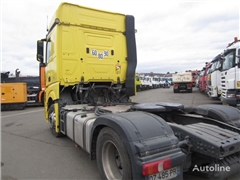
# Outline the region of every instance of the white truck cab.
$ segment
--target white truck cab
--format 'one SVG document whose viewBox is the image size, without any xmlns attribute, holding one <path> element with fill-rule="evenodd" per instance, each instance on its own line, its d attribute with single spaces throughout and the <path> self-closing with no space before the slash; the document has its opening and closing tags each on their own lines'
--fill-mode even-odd
<svg viewBox="0 0 240 180">
<path fill-rule="evenodd" d="M 150 89 L 154 88 L 153 87 L 153 84 L 152 79 L 154 79 L 150 76 L 145 76 L 146 81 Z"/>
<path fill-rule="evenodd" d="M 221 77 L 222 63 L 221 56 L 220 54 L 213 58 L 214 59 L 210 62 L 212 63 L 210 70 L 209 68 L 208 83 L 208 93 L 209 97 L 214 98 L 219 98 L 221 95 L 221 88 L 222 90 L 221 83 Z"/>
<path fill-rule="evenodd" d="M 160 86 L 160 82 L 159 81 L 160 77 L 155 75 L 154 77 L 153 75 L 153 80 L 152 80 L 154 87 L 155 88 L 159 88 Z"/>
<path fill-rule="evenodd" d="M 222 67 L 221 78 L 221 85 L 222 89 L 221 100 L 224 104 L 226 104 L 234 106 L 240 106 L 240 41 L 236 38 L 234 38 L 234 41 L 228 45 L 222 54 L 223 63 Z"/>
<path fill-rule="evenodd" d="M 149 89 L 149 85 L 146 78 L 144 74 L 140 74 L 140 79 L 142 86 L 142 90 L 144 90 Z"/>
</svg>

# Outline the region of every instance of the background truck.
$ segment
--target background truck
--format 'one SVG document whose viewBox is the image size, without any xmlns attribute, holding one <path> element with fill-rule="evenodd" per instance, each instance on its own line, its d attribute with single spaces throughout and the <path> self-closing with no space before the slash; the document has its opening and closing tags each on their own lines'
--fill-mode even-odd
<svg viewBox="0 0 240 180">
<path fill-rule="evenodd" d="M 192 76 L 192 79 L 193 87 L 197 86 L 196 85 L 196 79 L 200 72 L 199 70 L 187 70 L 184 72 L 191 72 Z"/>
<path fill-rule="evenodd" d="M 226 104 L 234 106 L 240 106 L 240 42 L 236 37 L 233 42 L 228 45 L 222 54 L 223 62 L 222 66 L 221 79 L 221 85 L 222 89 L 221 100 L 224 104 Z"/>
<path fill-rule="evenodd" d="M 37 41 L 37 59 L 45 68 L 45 81 L 46 85 L 44 102 L 45 118 L 53 135 L 59 137 L 63 135 L 67 136 L 88 153 L 91 160 L 96 160 L 102 179 L 159 179 L 163 180 L 170 179 L 183 180 L 183 172 L 191 171 L 195 166 L 202 167 L 212 167 L 218 165 L 224 168 L 228 165 L 231 171 L 222 173 L 218 171 L 202 173 L 212 179 L 224 179 L 236 173 L 240 167 L 240 151 L 239 147 L 240 141 L 239 117 L 240 111 L 233 107 L 213 105 L 205 105 L 189 108 L 185 108 L 182 104 L 161 102 L 153 103 L 132 103 L 129 98 L 135 94 L 135 72 L 137 61 L 135 34 L 135 25 L 133 16 L 90 8 L 68 3 L 61 3 L 53 16 L 46 38 Z"/>
<path fill-rule="evenodd" d="M 173 92 L 176 93 L 180 92 L 182 90 L 192 93 L 192 73 L 190 72 L 186 72 L 184 73 L 180 73 L 172 74 L 173 82 Z"/>
<path fill-rule="evenodd" d="M 2 72 L 1 75 L 1 83 L 5 84 L 10 83 L 14 86 L 15 82 L 17 87 L 19 83 L 26 83 L 26 91 L 23 95 L 27 94 L 27 104 L 25 105 L 43 105 L 44 93 L 45 88 L 44 71 L 43 67 L 40 66 L 39 74 L 41 75 L 37 76 L 20 76 L 20 72 L 19 69 L 16 69 L 15 72 L 15 77 L 9 77 L 10 72 Z"/>
<path fill-rule="evenodd" d="M 208 93 L 208 89 L 209 75 L 209 71 L 211 67 L 212 63 L 210 62 L 206 62 L 205 64 L 205 68 L 204 66 L 200 74 L 199 81 L 199 90 L 202 92 L 207 94 Z"/>
<path fill-rule="evenodd" d="M 162 77 L 163 85 L 162 83 L 164 89 L 165 88 L 170 88 L 171 84 L 171 80 L 170 82 L 169 77 Z"/>
<path fill-rule="evenodd" d="M 203 69 L 200 71 L 198 79 L 198 87 L 199 91 L 202 91 L 203 88 L 202 87 L 204 79 L 202 78 L 204 78 L 205 68 L 204 66 Z"/>
<path fill-rule="evenodd" d="M 27 87 L 26 83 L 2 83 L 0 84 L 1 94 L 1 110 L 10 110 L 23 109 L 26 107 L 27 101 Z"/>
<path fill-rule="evenodd" d="M 142 90 L 146 90 L 150 88 L 149 85 L 149 84 L 144 74 L 140 74 L 140 79 L 142 86 Z"/>
<path fill-rule="evenodd" d="M 153 82 L 152 81 L 153 79 L 154 78 L 148 75 L 144 77 L 146 78 L 145 79 L 149 88 L 149 89 L 153 89 Z"/>
<path fill-rule="evenodd" d="M 158 75 L 154 75 L 153 78 L 152 82 L 153 81 L 154 88 L 159 88 L 160 86 L 160 77 Z"/>
<path fill-rule="evenodd" d="M 214 98 L 220 98 L 221 94 L 221 77 L 222 63 L 221 56 L 220 54 L 213 58 L 213 60 L 211 62 L 211 66 L 209 70 L 208 79 L 208 80 L 207 86 L 208 90 L 207 94 L 208 92 L 209 97 Z"/>
<path fill-rule="evenodd" d="M 139 74 L 136 73 L 135 75 L 135 79 L 136 89 L 137 92 L 142 90 L 142 86 Z"/>
</svg>

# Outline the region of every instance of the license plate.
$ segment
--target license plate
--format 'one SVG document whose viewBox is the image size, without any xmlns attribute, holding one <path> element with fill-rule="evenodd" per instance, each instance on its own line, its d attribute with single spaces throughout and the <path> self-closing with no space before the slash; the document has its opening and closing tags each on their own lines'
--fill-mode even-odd
<svg viewBox="0 0 240 180">
<path fill-rule="evenodd" d="M 179 174 L 180 176 L 180 167 L 175 167 L 170 169 L 169 169 L 165 171 L 159 172 L 158 174 L 154 174 L 147 177 L 149 178 L 146 179 L 151 180 L 167 180 L 177 177 Z"/>
</svg>

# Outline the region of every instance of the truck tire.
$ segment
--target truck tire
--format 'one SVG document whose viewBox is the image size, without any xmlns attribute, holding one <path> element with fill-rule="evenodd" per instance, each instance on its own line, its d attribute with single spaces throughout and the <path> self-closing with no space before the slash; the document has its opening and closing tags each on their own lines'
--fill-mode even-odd
<svg viewBox="0 0 240 180">
<path fill-rule="evenodd" d="M 52 104 L 49 109 L 48 116 L 48 121 L 49 119 L 51 133 L 56 137 L 60 137 L 64 135 L 61 133 L 57 133 L 56 130 L 55 125 L 56 119 L 56 115 L 55 111 L 54 104 Z"/>
<path fill-rule="evenodd" d="M 97 164 L 100 174 L 103 179 L 110 179 L 108 180 L 117 179 L 132 179 L 132 172 L 130 160 L 128 153 L 121 139 L 117 133 L 112 129 L 108 127 L 104 127 L 99 134 L 97 141 L 97 145 L 96 150 L 97 154 L 96 158 L 97 160 Z"/>
</svg>

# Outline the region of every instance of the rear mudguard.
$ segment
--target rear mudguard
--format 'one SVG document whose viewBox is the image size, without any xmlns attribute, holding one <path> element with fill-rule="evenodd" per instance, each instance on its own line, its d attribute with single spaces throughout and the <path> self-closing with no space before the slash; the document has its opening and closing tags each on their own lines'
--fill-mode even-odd
<svg viewBox="0 0 240 180">
<path fill-rule="evenodd" d="M 209 117 L 217 120 L 234 126 L 240 128 L 240 110 L 234 107 L 221 105 L 211 104 L 205 104 L 207 105 L 202 105 L 195 107 L 191 108 L 190 112 L 191 111 L 197 114 Z"/>
<path fill-rule="evenodd" d="M 91 150 L 91 159 L 95 159 L 96 145 L 96 141 L 98 134 L 102 128 L 106 126 L 110 127 L 116 131 L 121 138 L 128 152 L 131 162 L 132 169 L 133 179 L 145 179 L 142 175 L 142 165 L 146 163 L 162 159 L 168 157 L 172 158 L 172 166 L 180 166 L 181 170 L 185 159 L 185 153 L 184 155 L 178 146 L 179 141 L 178 141 L 169 125 L 160 117 L 150 113 L 137 111 L 135 112 L 130 112 L 111 114 L 100 115 L 95 121 L 92 128 L 91 137 L 92 141 Z M 182 169 L 181 174 L 179 177 L 182 177 Z"/>
</svg>

